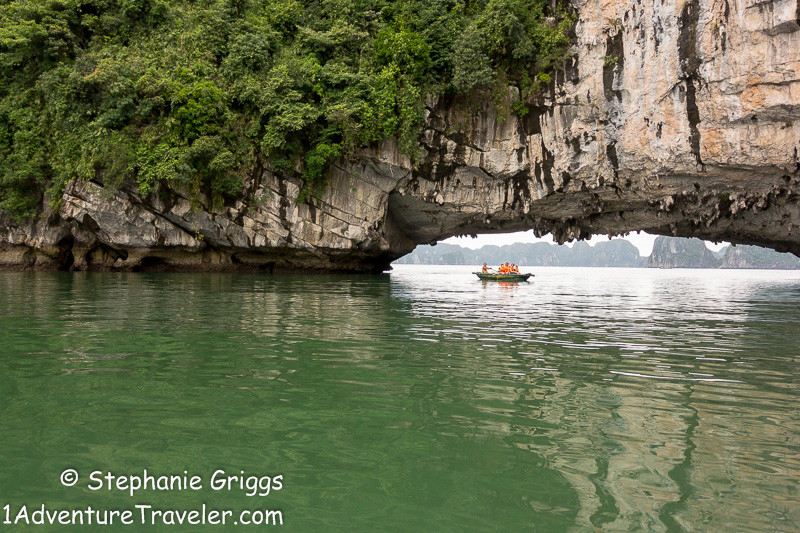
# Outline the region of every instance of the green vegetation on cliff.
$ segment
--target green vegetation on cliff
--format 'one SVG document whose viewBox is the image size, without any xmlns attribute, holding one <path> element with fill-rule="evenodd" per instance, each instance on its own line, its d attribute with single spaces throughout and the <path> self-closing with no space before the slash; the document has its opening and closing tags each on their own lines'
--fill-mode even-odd
<svg viewBox="0 0 800 533">
<path fill-rule="evenodd" d="M 427 95 L 465 93 L 482 86 L 500 94 L 507 83 L 521 87 L 524 96 L 537 88 L 537 74 L 554 66 L 566 51 L 571 20 L 567 12 L 549 13 L 546 0 L 314 0 L 61 0 L 35 1 L 0 1 L 0 209 L 19 219 L 34 214 L 45 190 L 56 204 L 65 184 L 74 179 L 101 179 L 109 185 L 134 184 L 145 195 L 158 183 L 173 188 L 183 188 L 216 201 L 240 193 L 244 177 L 267 165 L 278 172 L 293 173 L 304 178 L 303 198 L 323 190 L 326 167 L 332 160 L 352 154 L 358 147 L 394 136 L 404 152 L 414 156 Z"/>
</svg>

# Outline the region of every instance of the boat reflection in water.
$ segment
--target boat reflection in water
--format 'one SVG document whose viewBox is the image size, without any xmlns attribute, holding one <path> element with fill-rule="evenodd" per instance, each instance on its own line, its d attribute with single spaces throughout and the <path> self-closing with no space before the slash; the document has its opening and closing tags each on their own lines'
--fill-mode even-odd
<svg viewBox="0 0 800 533">
<path fill-rule="evenodd" d="M 485 289 L 492 287 L 500 287 L 501 291 L 512 293 L 519 289 L 520 282 L 514 282 L 502 281 L 496 282 L 482 281 L 482 288 Z"/>
</svg>

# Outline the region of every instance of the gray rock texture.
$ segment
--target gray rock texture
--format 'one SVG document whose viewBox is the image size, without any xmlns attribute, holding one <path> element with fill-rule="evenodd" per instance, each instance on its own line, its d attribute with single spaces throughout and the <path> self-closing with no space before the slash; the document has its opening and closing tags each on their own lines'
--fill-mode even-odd
<svg viewBox="0 0 800 533">
<path fill-rule="evenodd" d="M 721 261 L 706 247 L 704 242 L 698 239 L 685 239 L 666 237 L 661 236 L 655 240 L 653 250 L 648 259 L 648 266 L 652 268 L 719 268 Z"/>
<path fill-rule="evenodd" d="M 721 262 L 721 268 L 732 269 L 780 269 L 784 270 L 793 269 L 800 269 L 800 258 L 790 254 L 780 254 L 768 249 L 752 246 L 741 246 L 727 247 Z"/>
<path fill-rule="evenodd" d="M 457 235 L 533 229 L 538 235 L 553 233 L 559 243 L 600 233 L 616 235 L 636 231 L 763 246 L 800 255 L 800 7 L 796 0 L 572 0 L 578 16 L 571 55 L 544 91 L 528 100 L 526 116 L 500 117 L 485 94 L 459 99 L 440 98 L 428 101 L 419 159 L 413 162 L 389 140 L 333 167 L 322 199 L 297 203 L 301 182 L 264 170 L 248 180 L 241 198 L 211 209 L 198 208 L 208 202 L 158 190 L 145 197 L 126 187 L 114 189 L 92 181 L 68 186 L 58 209 L 22 226 L 0 219 L 0 267 L 49 269 L 306 270 L 379 271 L 418 245 Z"/>
</svg>

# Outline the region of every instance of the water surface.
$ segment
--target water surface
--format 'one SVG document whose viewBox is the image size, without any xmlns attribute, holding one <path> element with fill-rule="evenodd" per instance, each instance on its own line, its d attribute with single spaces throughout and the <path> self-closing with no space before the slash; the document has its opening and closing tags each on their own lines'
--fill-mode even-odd
<svg viewBox="0 0 800 533">
<path fill-rule="evenodd" d="M 21 507 L 128 509 L 143 503 L 166 509 L 274 509 L 281 510 L 285 529 L 296 531 L 684 531 L 800 531 L 800 349 L 800 272 L 537 268 L 532 282 L 517 284 L 480 283 L 466 267 L 401 266 L 383 276 L 298 276 L 58 273 L 0 273 L 0 506 Z M 139 476 L 145 468 L 154 473 L 200 475 L 204 486 L 200 491 L 91 491 L 87 477 L 92 470 Z M 283 488 L 264 496 L 247 496 L 243 490 L 210 490 L 209 477 L 220 468 L 231 474 L 283 476 Z M 134 525 L 128 531 L 198 531 L 198 527 Z M 63 487 L 58 478 L 69 467 L 82 475 L 75 487 Z M 56 530 L 52 527 L 4 527 L 13 530 Z M 206 530 L 250 530 L 231 524 Z"/>
</svg>

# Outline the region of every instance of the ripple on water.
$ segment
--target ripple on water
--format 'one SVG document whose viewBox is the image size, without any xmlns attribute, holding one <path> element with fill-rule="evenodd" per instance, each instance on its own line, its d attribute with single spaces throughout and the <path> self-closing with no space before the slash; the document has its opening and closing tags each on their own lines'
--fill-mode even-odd
<svg viewBox="0 0 800 533">
<path fill-rule="evenodd" d="M 800 520 L 800 418 L 796 415 L 800 278 L 741 272 L 694 272 L 610 269 L 537 269 L 533 283 L 505 286 L 479 283 L 466 268 L 402 268 L 380 277 L 73 274 L 0 274 L 0 395 L 0 462 L 0 487 L 16 486 L 15 479 L 34 480 L 8 496 L 12 502 L 49 497 L 65 502 L 78 493 L 60 493 L 45 480 L 63 464 L 122 470 L 149 464 L 164 471 L 195 468 L 210 472 L 219 466 L 284 472 L 291 485 L 274 499 L 298 530 L 333 529 L 351 518 L 366 529 L 408 529 L 431 530 L 448 523 L 453 529 L 558 530 L 791 530 Z M 236 498 L 210 493 L 221 505 L 242 506 Z M 113 507 L 126 501 L 102 500 Z"/>
</svg>

